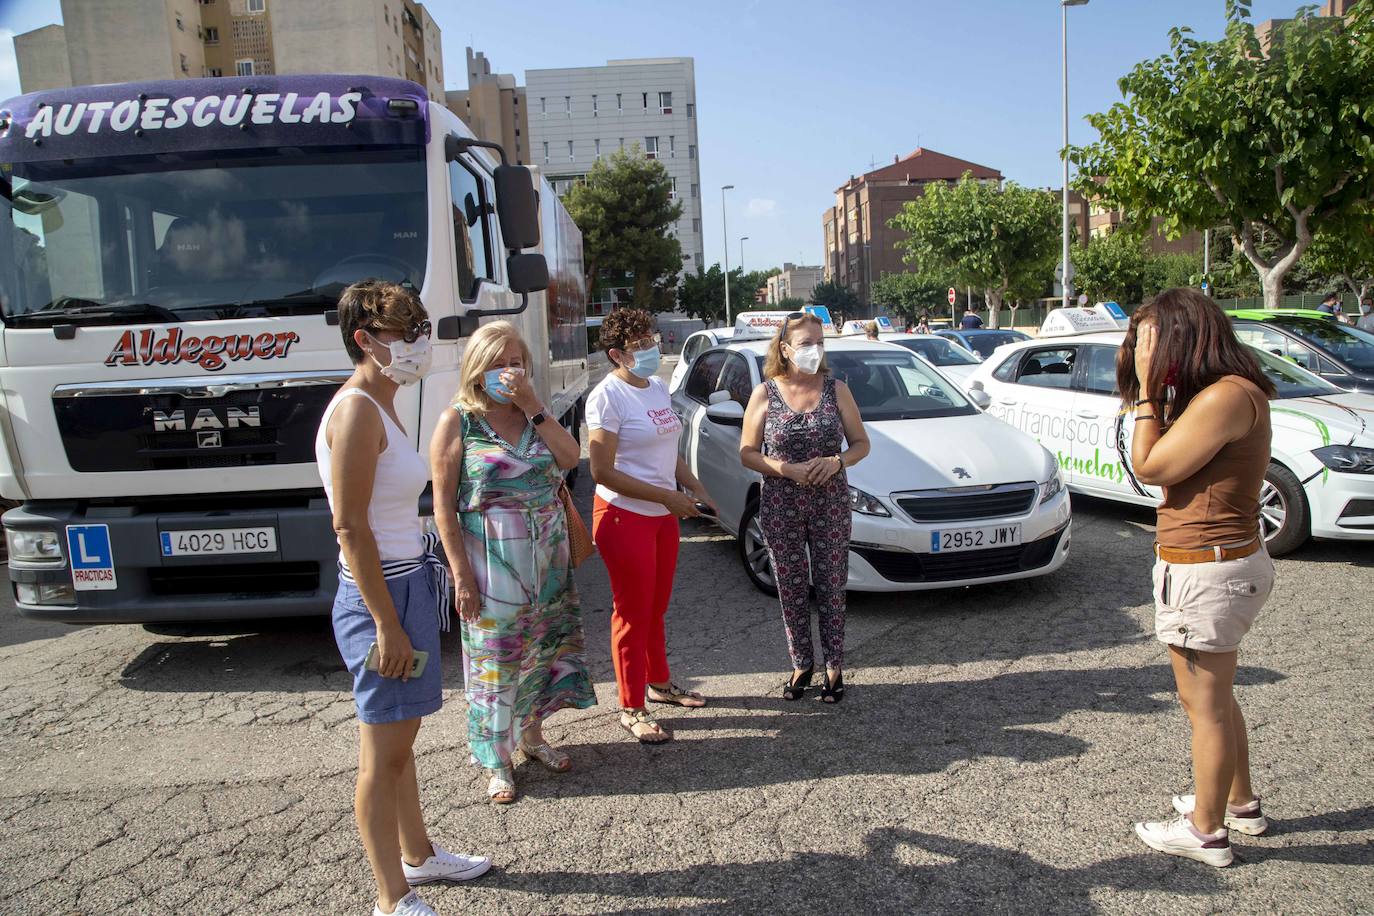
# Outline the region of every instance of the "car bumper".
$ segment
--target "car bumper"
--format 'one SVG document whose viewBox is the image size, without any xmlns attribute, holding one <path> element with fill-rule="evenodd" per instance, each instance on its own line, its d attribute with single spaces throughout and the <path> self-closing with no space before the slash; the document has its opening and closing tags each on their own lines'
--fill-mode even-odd
<svg viewBox="0 0 1374 916">
<path fill-rule="evenodd" d="M 849 561 L 848 590 L 880 592 L 930 590 L 1031 578 L 1054 572 L 1066 562 L 1071 536 L 1070 502 L 1067 492 L 1062 492 L 1024 517 L 1005 519 L 981 519 L 965 523 L 917 524 L 898 513 L 886 518 L 855 513 Z M 947 553 L 929 553 L 932 533 L 941 529 L 1003 525 L 1018 522 L 1022 528 L 1021 545 Z"/>
<path fill-rule="evenodd" d="M 1309 502 L 1312 536 L 1316 538 L 1350 540 L 1374 540 L 1374 475 L 1331 472 L 1319 473 L 1306 484 L 1305 489 Z"/>
</svg>

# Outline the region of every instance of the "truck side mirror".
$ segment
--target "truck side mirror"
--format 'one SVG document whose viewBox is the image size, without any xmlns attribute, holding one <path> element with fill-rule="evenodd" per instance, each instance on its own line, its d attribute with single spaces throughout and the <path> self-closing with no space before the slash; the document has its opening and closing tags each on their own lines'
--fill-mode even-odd
<svg viewBox="0 0 1374 916">
<path fill-rule="evenodd" d="M 536 246 L 539 242 L 538 200 L 533 184 L 531 172 L 522 166 L 501 165 L 496 168 L 494 174 L 496 187 L 497 207 L 503 239 L 508 249 L 519 250 Z"/>
<path fill-rule="evenodd" d="M 507 260 L 507 275 L 509 288 L 513 293 L 525 294 L 545 290 L 549 284 L 547 264 L 544 255 L 531 253 L 517 253 L 509 256 Z"/>
</svg>

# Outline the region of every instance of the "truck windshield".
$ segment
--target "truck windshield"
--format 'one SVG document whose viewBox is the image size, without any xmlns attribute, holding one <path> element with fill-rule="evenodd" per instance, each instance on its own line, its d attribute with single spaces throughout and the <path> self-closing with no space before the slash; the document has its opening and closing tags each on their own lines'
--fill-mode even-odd
<svg viewBox="0 0 1374 916">
<path fill-rule="evenodd" d="M 312 313 L 335 307 L 339 292 L 353 280 L 375 276 L 421 288 L 427 255 L 424 151 L 418 147 L 358 150 L 290 148 L 235 155 L 216 153 L 100 160 L 15 163 L 10 199 L 0 199 L 0 315 L 11 326 L 43 326 L 55 323 L 135 323 Z"/>
</svg>

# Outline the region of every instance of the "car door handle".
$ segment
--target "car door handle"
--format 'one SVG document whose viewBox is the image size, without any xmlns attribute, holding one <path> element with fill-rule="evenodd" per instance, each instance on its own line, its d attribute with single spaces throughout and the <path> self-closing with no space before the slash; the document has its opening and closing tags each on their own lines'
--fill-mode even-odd
<svg viewBox="0 0 1374 916">
<path fill-rule="evenodd" d="M 711 434 L 707 429 L 703 427 L 699 432 L 700 437 L 706 439 L 712 438 Z"/>
<path fill-rule="evenodd" d="M 1099 414 L 1090 410 L 1082 409 L 1075 411 L 1075 415 L 1080 418 L 1087 419 L 1098 419 Z"/>
<path fill-rule="evenodd" d="M 998 403 L 1006 405 L 1013 405 L 1017 403 L 1016 399 L 1002 397 L 1004 398 L 998 398 Z"/>
</svg>

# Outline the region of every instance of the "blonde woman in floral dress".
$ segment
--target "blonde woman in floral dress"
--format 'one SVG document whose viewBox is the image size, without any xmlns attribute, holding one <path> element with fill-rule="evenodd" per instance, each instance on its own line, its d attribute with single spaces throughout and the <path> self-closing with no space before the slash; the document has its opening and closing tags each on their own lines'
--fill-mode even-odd
<svg viewBox="0 0 1374 916">
<path fill-rule="evenodd" d="M 554 772 L 568 772 L 572 761 L 543 738 L 542 723 L 559 709 L 591 707 L 596 701 L 586 664 L 579 602 L 571 567 L 567 525 L 559 495 L 563 471 L 576 466 L 581 454 L 579 444 L 554 418 L 548 417 L 528 373 L 531 353 L 512 323 L 501 321 L 480 327 L 468 345 L 455 404 L 439 420 L 431 446 L 436 522 L 453 574 L 465 656 L 471 758 L 489 771 L 488 797 L 500 804 L 516 800 L 513 759 L 516 748 Z"/>
</svg>

